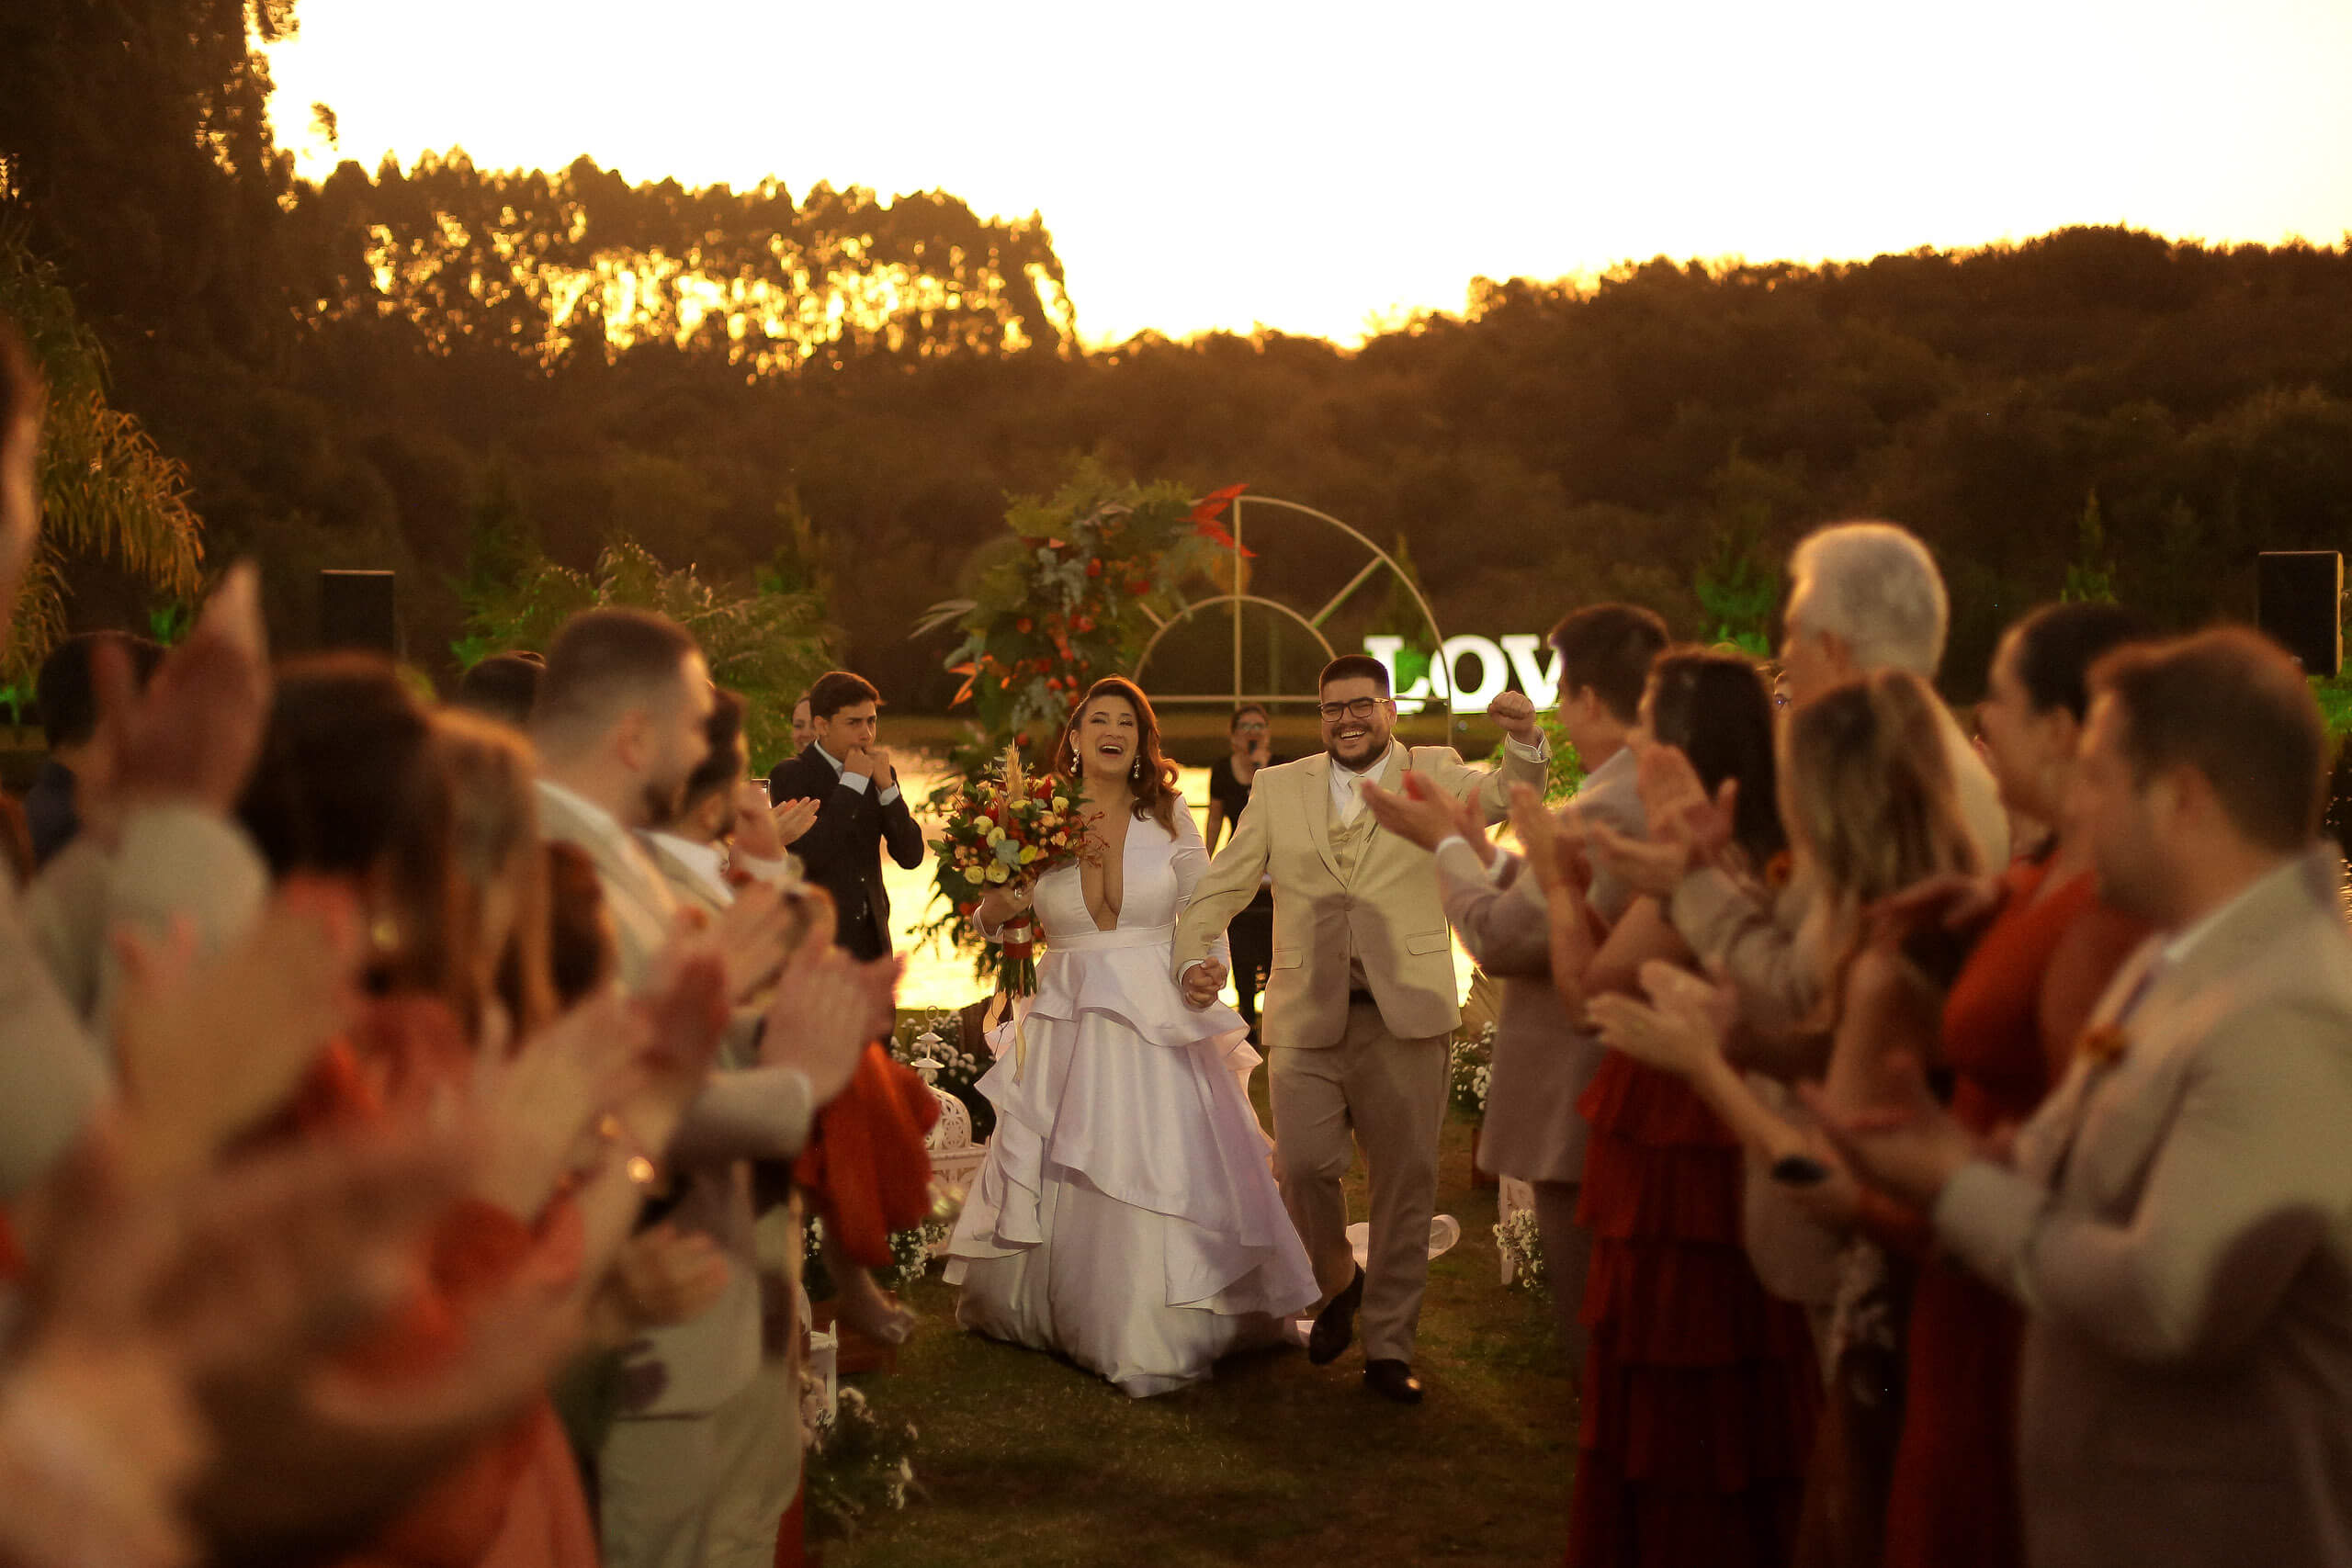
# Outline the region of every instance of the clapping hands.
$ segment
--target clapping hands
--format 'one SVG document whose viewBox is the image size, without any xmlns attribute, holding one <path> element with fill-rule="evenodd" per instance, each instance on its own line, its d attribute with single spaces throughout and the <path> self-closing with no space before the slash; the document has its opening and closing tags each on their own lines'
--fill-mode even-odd
<svg viewBox="0 0 2352 1568">
<path fill-rule="evenodd" d="M 357 906 L 348 890 L 326 882 L 292 882 L 280 890 L 249 935 L 210 960 L 199 961 L 185 927 L 156 942 L 126 931 L 116 939 L 126 979 L 114 1021 L 127 1115 L 137 1130 L 128 1153 L 136 1171 L 164 1181 L 201 1165 L 288 1096 L 319 1052 L 351 1021 L 361 947 Z"/>
<path fill-rule="evenodd" d="M 1521 844 L 1531 870 L 1547 897 L 1559 892 L 1578 893 L 1589 881 L 1590 869 L 1584 854 L 1585 829 L 1579 818 L 1557 817 L 1547 807 L 1541 795 L 1530 785 L 1522 784 L 1511 787 L 1510 818 Z"/>
<path fill-rule="evenodd" d="M 1727 987 L 1713 984 L 1679 966 L 1652 959 L 1639 972 L 1648 1001 L 1620 994 L 1596 995 L 1588 1003 L 1588 1015 L 1605 1044 L 1645 1064 L 1686 1078 L 1693 1077 L 1720 1054 L 1736 1011 L 1736 998 Z"/>
<path fill-rule="evenodd" d="M 743 855 L 762 861 L 779 861 L 792 844 L 805 836 L 816 819 L 821 802 L 800 797 L 770 804 L 765 784 L 750 779 L 738 786 L 736 796 L 736 824 L 732 837 L 732 847 Z"/>
<path fill-rule="evenodd" d="M 832 942 L 829 919 L 805 935 L 786 964 L 767 1013 L 760 1048 L 763 1063 L 796 1067 L 808 1077 L 815 1104 L 828 1103 L 846 1088 L 866 1044 L 889 1032 L 902 961 L 893 956 L 862 964 Z"/>
<path fill-rule="evenodd" d="M 1430 783 L 1423 774 L 1408 771 L 1404 776 L 1402 792 L 1390 793 L 1366 778 L 1360 786 L 1364 804 L 1381 828 L 1425 850 L 1433 850 L 1450 837 L 1462 836 L 1478 852 L 1483 862 L 1493 857 L 1483 816 L 1475 803 L 1457 797 Z"/>
<path fill-rule="evenodd" d="M 1847 1165 L 1866 1180 L 1924 1212 L 1932 1209 L 1945 1184 L 1963 1166 L 1989 1152 L 1936 1100 L 1918 1056 L 1905 1050 L 1891 1053 L 1880 1066 L 1880 1091 L 1867 1109 L 1846 1110 L 1832 1102 L 1818 1084 L 1800 1084 L 1798 1092 L 1819 1119 L 1829 1141 Z"/>
</svg>

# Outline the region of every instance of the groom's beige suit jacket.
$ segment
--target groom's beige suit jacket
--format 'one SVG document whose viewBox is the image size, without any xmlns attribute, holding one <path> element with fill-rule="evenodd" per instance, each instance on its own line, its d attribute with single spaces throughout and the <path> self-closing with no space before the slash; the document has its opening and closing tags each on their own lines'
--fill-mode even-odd
<svg viewBox="0 0 2352 1568">
<path fill-rule="evenodd" d="M 1347 1028 L 1352 953 L 1390 1033 L 1402 1040 L 1449 1034 L 1459 1021 L 1457 978 L 1438 880 L 1430 852 L 1374 826 L 1351 868 L 1345 868 L 1331 837 L 1330 759 L 1321 754 L 1261 770 L 1231 839 L 1211 865 L 1176 928 L 1172 969 L 1180 978 L 1258 892 L 1262 876 L 1271 872 L 1275 895 L 1273 953 L 1261 1010 L 1269 1044 L 1315 1049 L 1337 1044 Z M 1547 765 L 1508 747 L 1500 770 L 1473 769 L 1452 748 L 1392 746 L 1375 782 L 1389 791 L 1402 791 L 1407 772 L 1419 773 L 1450 795 L 1477 798 L 1489 822 L 1505 816 L 1513 782 L 1544 788 Z"/>
<path fill-rule="evenodd" d="M 2342 861 L 2317 849 L 2255 884 L 2186 947 L 2159 936 L 2124 964 L 2095 1013 L 2090 1039 L 2113 1027 L 2120 1054 L 2086 1051 L 2016 1141 L 2013 1168 L 1972 1163 L 1950 1181 L 1933 1214 L 1943 1245 L 2019 1299 L 2029 1314 L 2022 1368 L 2019 1452 L 2029 1560 L 2040 1568 L 2188 1568 L 2190 1564 L 2257 1563 L 2272 1568 L 2352 1564 L 2352 951 L 2342 908 Z"/>
</svg>

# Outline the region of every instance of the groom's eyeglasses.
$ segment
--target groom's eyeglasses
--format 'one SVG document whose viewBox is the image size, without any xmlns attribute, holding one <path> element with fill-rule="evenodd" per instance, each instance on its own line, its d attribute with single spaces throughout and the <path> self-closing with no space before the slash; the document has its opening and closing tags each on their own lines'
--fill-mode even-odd
<svg viewBox="0 0 2352 1568">
<path fill-rule="evenodd" d="M 1326 702 L 1318 705 L 1318 711 L 1323 720 L 1335 723 L 1343 718 L 1364 720 L 1372 718 L 1386 699 L 1359 698 L 1347 702 Z"/>
</svg>

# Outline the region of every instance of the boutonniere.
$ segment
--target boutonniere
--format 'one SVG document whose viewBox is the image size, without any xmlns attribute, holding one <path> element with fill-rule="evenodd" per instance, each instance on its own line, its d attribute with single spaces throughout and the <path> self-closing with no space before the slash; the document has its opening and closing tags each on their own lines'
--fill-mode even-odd
<svg viewBox="0 0 2352 1568">
<path fill-rule="evenodd" d="M 2102 1067 L 2111 1066 L 2120 1060 L 2129 1049 L 2129 1037 L 2121 1026 L 2109 1022 L 2086 1030 L 2077 1043 L 2076 1052 L 2095 1066 Z"/>
</svg>

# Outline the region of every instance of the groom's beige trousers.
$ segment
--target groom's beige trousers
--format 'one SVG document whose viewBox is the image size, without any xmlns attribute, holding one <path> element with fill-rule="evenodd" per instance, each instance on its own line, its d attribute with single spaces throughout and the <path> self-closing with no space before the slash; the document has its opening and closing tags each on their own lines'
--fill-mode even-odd
<svg viewBox="0 0 2352 1568">
<path fill-rule="evenodd" d="M 1359 1325 L 1365 1359 L 1411 1360 L 1428 1269 L 1428 1245 L 1436 1193 L 1436 1156 L 1446 1092 L 1447 1036 L 1398 1039 L 1388 1031 L 1375 1004 L 1361 998 L 1351 1005 L 1343 1037 L 1329 1046 L 1307 1048 L 1272 1043 L 1268 1077 L 1281 1191 L 1327 1300 L 1351 1280 L 1353 1268 L 1344 1183 L 1361 1138 L 1369 1168 L 1371 1201 L 1368 1267 Z"/>
</svg>

